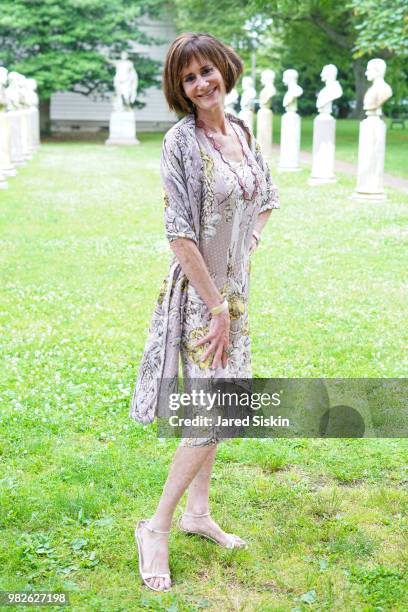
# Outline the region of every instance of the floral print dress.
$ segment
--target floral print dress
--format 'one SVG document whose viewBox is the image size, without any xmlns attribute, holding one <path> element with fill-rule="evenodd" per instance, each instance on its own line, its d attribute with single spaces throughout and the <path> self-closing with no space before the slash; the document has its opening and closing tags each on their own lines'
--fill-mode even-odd
<svg viewBox="0 0 408 612">
<path fill-rule="evenodd" d="M 257 176 L 259 185 L 254 197 L 255 180 L 245 156 L 242 161 L 228 161 L 233 170 L 223 160 L 222 156 L 213 146 L 202 129 L 196 127 L 196 136 L 204 168 L 203 186 L 205 191 L 201 212 L 199 249 L 207 266 L 209 273 L 222 296 L 228 300 L 230 317 L 230 345 L 227 367 L 218 366 L 214 371 L 210 367 L 213 355 L 203 362 L 199 361 L 209 344 L 195 348 L 195 342 L 209 332 L 210 314 L 207 306 L 192 285 L 188 283 L 186 300 L 184 306 L 180 352 L 184 381 L 200 378 L 250 378 L 252 374 L 248 314 L 250 256 L 249 252 L 253 230 L 259 213 L 277 205 L 272 201 L 265 203 L 266 177 L 255 160 L 241 128 L 235 128 L 246 153 L 254 162 L 252 167 Z M 218 442 L 216 431 L 211 427 L 206 438 L 182 438 L 181 446 L 199 446 Z M 251 199 L 245 200 L 236 173 L 240 176 Z"/>
<path fill-rule="evenodd" d="M 169 393 L 178 393 L 180 365 L 183 369 L 184 379 L 201 378 L 200 385 L 210 385 L 214 377 L 227 379 L 250 376 L 250 355 L 248 329 L 249 250 L 252 231 L 258 213 L 268 209 L 279 208 L 279 194 L 259 145 L 247 124 L 239 117 L 226 112 L 226 117 L 239 133 L 242 145 L 253 166 L 256 178 L 261 182 L 255 198 L 253 190 L 254 178 L 247 162 L 230 162 L 234 170 L 222 160 L 220 153 L 214 149 L 199 126 L 194 114 L 190 113 L 178 121 L 164 136 L 161 156 L 160 171 L 163 185 L 165 234 L 169 242 L 181 238 L 190 239 L 197 245 L 220 292 L 228 298 L 231 318 L 230 353 L 228 367 L 214 371 L 209 368 L 210 363 L 200 363 L 200 357 L 206 348 L 194 346 L 195 340 L 207 332 L 210 321 L 208 309 L 190 283 L 174 253 L 154 309 L 130 404 L 129 418 L 145 425 L 160 417 L 169 418 Z M 191 444 L 210 443 L 216 435 L 212 433 L 204 439 L 189 440 Z M 244 200 L 239 182 L 244 182 L 251 199 Z"/>
</svg>

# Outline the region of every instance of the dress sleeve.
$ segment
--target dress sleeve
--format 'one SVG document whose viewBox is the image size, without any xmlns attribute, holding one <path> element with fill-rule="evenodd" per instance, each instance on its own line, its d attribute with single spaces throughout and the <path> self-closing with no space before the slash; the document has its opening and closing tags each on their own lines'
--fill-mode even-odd
<svg viewBox="0 0 408 612">
<path fill-rule="evenodd" d="M 164 211 L 165 232 L 169 243 L 178 238 L 187 238 L 193 240 L 197 245 L 198 242 L 194 226 L 188 191 L 185 171 L 181 149 L 181 143 L 178 141 L 177 134 L 171 132 L 166 134 L 163 142 L 160 171 L 163 185 Z"/>
<path fill-rule="evenodd" d="M 267 187 L 265 197 L 260 209 L 260 213 L 270 209 L 280 208 L 279 194 L 278 189 L 275 183 L 273 182 L 268 164 L 261 153 L 261 149 L 259 144 L 253 136 L 254 144 L 254 154 L 257 162 L 263 171 L 265 176 Z"/>
</svg>

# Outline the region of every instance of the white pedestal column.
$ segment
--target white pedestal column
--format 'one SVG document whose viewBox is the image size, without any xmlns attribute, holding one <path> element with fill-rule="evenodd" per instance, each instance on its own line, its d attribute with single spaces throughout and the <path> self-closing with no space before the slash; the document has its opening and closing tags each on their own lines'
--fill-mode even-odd
<svg viewBox="0 0 408 612">
<path fill-rule="evenodd" d="M 383 184 L 384 162 L 386 134 L 386 124 L 378 115 L 372 115 L 360 122 L 359 138 L 357 184 L 356 189 L 351 197 L 354 199 L 365 200 L 385 200 L 387 196 L 384 191 Z"/>
<path fill-rule="evenodd" d="M 28 108 L 26 112 L 27 112 L 27 127 L 28 145 L 28 149 L 31 156 L 35 153 L 36 147 L 37 149 L 35 142 L 35 136 L 33 128 L 33 110 L 32 108 Z"/>
<path fill-rule="evenodd" d="M 301 170 L 300 165 L 300 146 L 301 124 L 301 117 L 295 112 L 291 111 L 286 113 L 282 116 L 281 123 L 280 158 L 278 168 L 279 171 L 297 171 Z"/>
<path fill-rule="evenodd" d="M 136 123 L 133 111 L 115 111 L 111 113 L 109 127 L 109 138 L 107 139 L 105 144 L 110 145 L 134 145 L 139 144 L 139 140 L 136 137 Z"/>
<path fill-rule="evenodd" d="M 0 114 L 0 173 L 2 173 L 6 176 L 15 176 L 17 173 L 12 163 L 11 156 L 11 148 L 10 125 L 9 120 L 8 113 L 2 111 Z"/>
<path fill-rule="evenodd" d="M 2 172 L 0 168 L 0 190 L 2 189 L 6 189 L 8 188 L 8 184 L 4 174 Z"/>
<path fill-rule="evenodd" d="M 253 133 L 254 115 L 253 111 L 249 110 L 243 110 L 241 111 L 240 111 L 238 116 L 247 124 L 251 131 Z"/>
<path fill-rule="evenodd" d="M 257 114 L 257 140 L 260 146 L 262 154 L 266 157 L 272 157 L 272 144 L 273 122 L 273 114 L 270 109 L 261 107 Z"/>
<path fill-rule="evenodd" d="M 23 154 L 22 143 L 22 135 L 21 116 L 17 110 L 13 110 L 8 113 L 8 116 L 10 124 L 11 150 L 11 159 L 13 164 L 17 166 L 24 165 L 25 161 Z"/>
<path fill-rule="evenodd" d="M 335 182 L 337 180 L 334 173 L 335 151 L 335 134 L 336 120 L 330 115 L 326 113 L 321 113 L 314 119 L 313 126 L 313 147 L 312 168 L 311 175 L 307 182 L 311 185 L 316 185 Z"/>
<path fill-rule="evenodd" d="M 33 107 L 29 110 L 31 110 L 31 124 L 33 144 L 36 149 L 40 146 L 40 117 L 38 107 Z"/>
<path fill-rule="evenodd" d="M 30 160 L 32 157 L 32 152 L 30 144 L 31 130 L 29 119 L 29 109 L 23 109 L 18 111 L 21 115 L 21 129 L 22 149 L 22 153 L 24 160 Z"/>
</svg>

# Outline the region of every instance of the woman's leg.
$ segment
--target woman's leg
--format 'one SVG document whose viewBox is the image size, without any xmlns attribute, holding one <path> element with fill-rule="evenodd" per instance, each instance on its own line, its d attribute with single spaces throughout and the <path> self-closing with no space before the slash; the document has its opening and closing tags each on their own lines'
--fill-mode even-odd
<svg viewBox="0 0 408 612">
<path fill-rule="evenodd" d="M 186 508 L 186 513 L 197 514 L 204 514 L 209 512 L 209 491 L 212 469 L 218 445 L 214 445 L 197 474 L 193 479 L 188 489 L 188 494 Z M 184 529 L 194 531 L 202 531 L 209 534 L 223 545 L 227 545 L 231 537 L 209 516 L 195 517 L 187 515 L 183 515 L 182 520 L 182 525 Z M 245 541 L 236 536 L 237 545 L 245 545 Z"/>
<path fill-rule="evenodd" d="M 207 456 L 200 469 L 191 482 L 188 488 L 188 493 L 186 507 L 186 511 L 195 514 L 201 514 L 209 511 L 209 491 L 211 475 L 214 461 L 218 445 L 214 444 Z"/>
<path fill-rule="evenodd" d="M 149 522 L 150 527 L 163 531 L 170 530 L 174 511 L 181 497 L 208 457 L 213 451 L 213 444 L 204 446 L 191 448 L 179 446 L 176 451 L 169 472 L 159 503 Z M 143 549 L 143 572 L 164 573 L 168 572 L 168 534 L 159 534 L 150 531 L 143 526 L 140 531 L 140 538 Z M 170 586 L 165 578 L 152 578 L 147 580 L 152 587 L 162 589 Z"/>
</svg>

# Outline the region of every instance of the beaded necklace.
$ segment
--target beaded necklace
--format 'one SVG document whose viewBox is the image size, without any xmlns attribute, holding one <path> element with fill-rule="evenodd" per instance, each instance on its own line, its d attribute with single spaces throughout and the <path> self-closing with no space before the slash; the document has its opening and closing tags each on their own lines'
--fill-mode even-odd
<svg viewBox="0 0 408 612">
<path fill-rule="evenodd" d="M 221 145 L 215 141 L 214 136 L 208 131 L 208 127 L 200 118 L 196 123 L 197 127 L 201 128 L 214 148 L 219 154 L 224 162 L 230 169 L 236 177 L 243 193 L 243 199 L 249 201 L 255 199 L 259 189 L 259 180 L 256 172 L 254 172 L 252 159 L 247 155 L 242 144 L 241 138 L 235 129 L 231 121 L 228 120 L 229 124 L 236 135 L 240 144 L 243 155 L 243 159 L 247 161 L 254 179 L 254 189 L 251 197 L 246 189 L 242 179 L 232 166 L 227 158 L 225 158 L 221 150 Z"/>
</svg>

